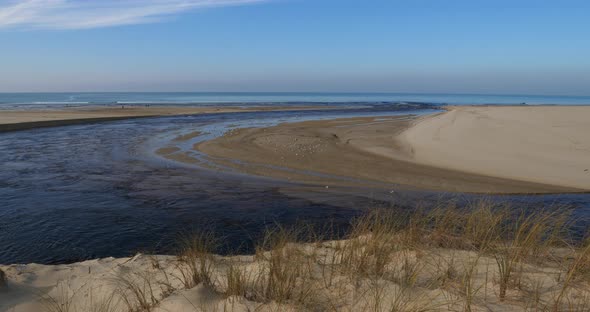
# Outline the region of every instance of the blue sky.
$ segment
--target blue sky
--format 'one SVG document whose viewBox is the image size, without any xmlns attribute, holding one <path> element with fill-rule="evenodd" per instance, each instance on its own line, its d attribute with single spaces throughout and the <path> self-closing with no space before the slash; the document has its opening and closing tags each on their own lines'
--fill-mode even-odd
<svg viewBox="0 0 590 312">
<path fill-rule="evenodd" d="M 483 93 L 590 95 L 590 1 L 529 1 L 349 0 L 114 0 L 91 1 L 85 0 L 0 0 L 0 92 L 33 91 L 281 91 Z"/>
</svg>

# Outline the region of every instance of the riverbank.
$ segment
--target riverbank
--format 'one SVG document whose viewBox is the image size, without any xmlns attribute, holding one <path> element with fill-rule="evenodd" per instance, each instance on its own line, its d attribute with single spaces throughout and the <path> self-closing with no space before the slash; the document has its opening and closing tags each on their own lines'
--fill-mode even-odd
<svg viewBox="0 0 590 312">
<path fill-rule="evenodd" d="M 119 106 L 97 106 L 70 108 L 66 108 L 47 110 L 0 110 L 0 132 L 23 130 L 44 127 L 60 126 L 137 118 L 186 115 L 221 113 L 248 112 L 277 111 L 304 110 L 329 109 L 332 107 L 324 106 L 320 107 L 316 106 L 250 106 L 246 107 L 230 106 L 173 106 L 153 105 L 149 106 L 127 105 Z"/>
<path fill-rule="evenodd" d="M 353 118 L 281 124 L 273 127 L 241 129 L 229 132 L 221 137 L 198 144 L 193 148 L 210 156 L 212 161 L 247 173 L 315 184 L 343 184 L 348 185 L 377 183 L 381 185 L 402 186 L 441 191 L 484 193 L 552 193 L 585 192 L 590 189 L 590 173 L 587 169 L 590 156 L 590 143 L 586 133 L 590 133 L 590 107 L 544 107 L 540 106 L 506 107 L 450 107 L 447 112 L 423 117 L 408 116 L 368 118 Z M 170 153 L 167 157 L 180 161 L 192 162 L 189 156 Z"/>
</svg>

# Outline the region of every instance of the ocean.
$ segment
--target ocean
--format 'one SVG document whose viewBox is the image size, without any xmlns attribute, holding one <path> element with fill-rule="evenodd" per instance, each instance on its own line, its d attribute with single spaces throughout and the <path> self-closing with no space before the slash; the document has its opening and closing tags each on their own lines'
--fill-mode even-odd
<svg viewBox="0 0 590 312">
<path fill-rule="evenodd" d="M 255 104 L 259 105 L 315 103 L 320 104 L 351 103 L 376 103 L 415 102 L 435 104 L 452 104 L 456 105 L 479 104 L 545 104 L 568 105 L 590 105 L 590 96 L 560 96 L 538 95 L 509 95 L 463 94 L 378 93 L 293 93 L 259 92 L 77 92 L 71 93 L 0 93 L 0 109 L 7 109 L 60 108 L 66 106 L 104 105 L 140 105 L 144 104 L 179 105 L 241 105 L 245 106 Z"/>
</svg>

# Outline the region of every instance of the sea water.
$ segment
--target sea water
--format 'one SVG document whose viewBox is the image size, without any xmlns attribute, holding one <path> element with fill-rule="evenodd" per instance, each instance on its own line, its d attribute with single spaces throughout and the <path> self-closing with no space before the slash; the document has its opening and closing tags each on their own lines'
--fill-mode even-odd
<svg viewBox="0 0 590 312">
<path fill-rule="evenodd" d="M 307 103 L 325 104 L 346 103 L 369 103 L 416 102 L 436 104 L 452 104 L 456 105 L 479 104 L 545 104 L 568 105 L 590 105 L 590 96 L 521 95 L 460 94 L 380 93 L 290 93 L 256 92 L 80 92 L 76 93 L 0 93 L 0 109 L 59 108 L 66 106 L 107 105 L 171 105 L 273 105 L 280 104 L 285 105 Z"/>
</svg>

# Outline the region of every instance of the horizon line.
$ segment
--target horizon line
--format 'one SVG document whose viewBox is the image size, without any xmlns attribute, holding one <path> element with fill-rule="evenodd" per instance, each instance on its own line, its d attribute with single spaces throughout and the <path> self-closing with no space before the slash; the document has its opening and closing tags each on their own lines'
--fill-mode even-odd
<svg viewBox="0 0 590 312">
<path fill-rule="evenodd" d="M 79 93 L 84 93 L 88 94 L 93 93 L 150 93 L 154 94 L 161 93 L 186 93 L 219 94 L 302 94 L 404 94 L 437 95 L 475 95 L 498 96 L 536 96 L 559 97 L 590 97 L 590 94 L 585 95 L 565 94 L 543 94 L 521 93 L 492 93 L 448 92 L 422 92 L 400 91 L 0 91 L 0 94 L 40 94 Z"/>
</svg>

